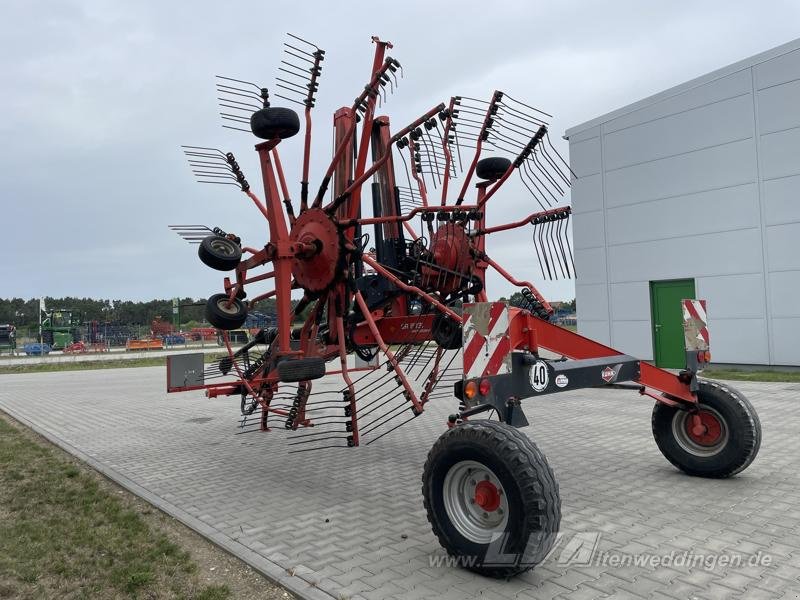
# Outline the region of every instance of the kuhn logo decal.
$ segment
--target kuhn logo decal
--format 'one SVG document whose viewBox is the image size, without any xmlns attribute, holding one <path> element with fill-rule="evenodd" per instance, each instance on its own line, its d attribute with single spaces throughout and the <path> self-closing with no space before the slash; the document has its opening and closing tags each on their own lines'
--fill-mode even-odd
<svg viewBox="0 0 800 600">
<path fill-rule="evenodd" d="M 617 374 L 615 370 L 611 367 L 607 367 L 602 370 L 601 374 L 601 378 L 607 383 L 611 381 L 615 378 Z"/>
</svg>

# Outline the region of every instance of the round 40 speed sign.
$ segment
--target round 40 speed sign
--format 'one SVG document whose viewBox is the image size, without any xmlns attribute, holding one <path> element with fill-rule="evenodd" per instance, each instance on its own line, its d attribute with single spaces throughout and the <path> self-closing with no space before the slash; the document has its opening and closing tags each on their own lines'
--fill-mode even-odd
<svg viewBox="0 0 800 600">
<path fill-rule="evenodd" d="M 547 388 L 549 381 L 549 371 L 547 365 L 544 361 L 539 360 L 530 368 L 530 379 L 531 387 L 537 392 L 542 392 Z"/>
</svg>

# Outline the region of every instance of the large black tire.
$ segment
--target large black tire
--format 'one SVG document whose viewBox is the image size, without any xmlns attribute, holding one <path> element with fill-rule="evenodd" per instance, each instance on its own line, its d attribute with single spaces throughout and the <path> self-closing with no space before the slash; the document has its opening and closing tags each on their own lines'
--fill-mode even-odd
<svg viewBox="0 0 800 600">
<path fill-rule="evenodd" d="M 258 110 L 251 115 L 250 121 L 251 129 L 254 135 L 262 139 L 285 139 L 293 136 L 298 133 L 300 126 L 299 118 L 297 114 L 294 110 L 283 107 L 271 107 Z"/>
<path fill-rule="evenodd" d="M 760 448 L 762 433 L 758 415 L 748 400 L 737 390 L 722 383 L 699 379 L 698 402 L 699 413 L 702 423 L 700 429 L 694 430 L 692 413 L 658 402 L 652 412 L 652 427 L 655 440 L 660 450 L 671 463 L 690 475 L 714 478 L 726 478 L 739 473 L 752 463 Z"/>
<path fill-rule="evenodd" d="M 486 180 L 495 180 L 501 178 L 511 165 L 511 161 L 509 159 L 502 157 L 488 157 L 479 160 L 476 166 L 476 174 L 478 178 Z"/>
<path fill-rule="evenodd" d="M 247 307 L 240 299 L 234 299 L 229 307 L 227 305 L 229 297 L 225 294 L 215 294 L 208 298 L 205 312 L 206 318 L 215 328 L 223 330 L 232 330 L 240 328 L 244 323 L 247 317 Z"/>
<path fill-rule="evenodd" d="M 528 437 L 505 423 L 480 420 L 465 422 L 445 432 L 429 451 L 422 478 L 424 503 L 433 531 L 448 554 L 458 559 L 463 567 L 489 577 L 507 578 L 530 569 L 544 560 L 556 542 L 561 517 L 558 485 L 544 455 Z"/>
<path fill-rule="evenodd" d="M 443 313 L 437 313 L 432 322 L 432 336 L 435 342 L 441 347 L 445 349 L 458 349 L 462 347 L 462 325 Z"/>
<path fill-rule="evenodd" d="M 48 345 L 52 347 L 54 343 L 54 336 L 52 330 L 42 331 L 41 338 L 42 336 L 42 343 Z"/>
<path fill-rule="evenodd" d="M 324 359 L 320 357 L 307 357 L 309 358 L 292 359 L 283 361 L 278 364 L 277 368 L 280 381 L 285 382 L 297 382 L 318 379 L 324 376 L 326 372 L 326 367 Z"/>
<path fill-rule="evenodd" d="M 201 261 L 207 266 L 213 269 L 221 271 L 229 271 L 236 268 L 241 259 L 242 253 L 241 247 L 234 241 L 222 236 L 216 235 L 210 235 L 203 239 L 198 248 L 198 255 Z"/>
</svg>

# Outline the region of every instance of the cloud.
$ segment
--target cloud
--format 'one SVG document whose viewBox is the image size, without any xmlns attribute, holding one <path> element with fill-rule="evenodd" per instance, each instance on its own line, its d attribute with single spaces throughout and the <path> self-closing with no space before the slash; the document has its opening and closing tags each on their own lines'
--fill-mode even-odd
<svg viewBox="0 0 800 600">
<path fill-rule="evenodd" d="M 368 75 L 371 58 L 370 35 L 378 34 L 396 43 L 391 52 L 404 65 L 404 79 L 385 109 L 399 126 L 455 93 L 486 97 L 496 88 L 555 114 L 551 129 L 562 153 L 567 152 L 559 137 L 566 128 L 690 78 L 794 38 L 799 9 L 792 2 L 570 2 L 548 3 L 521 1 L 431 3 L 418 1 L 358 3 L 286 2 L 108 2 L 97 0 L 63 0 L 57 3 L 32 0 L 5 3 L 0 31 L 0 66 L 4 79 L 0 94 L 0 140 L 4 260 L 0 264 L 0 297 L 52 295 L 143 298 L 206 295 L 220 288 L 220 277 L 199 264 L 194 251 L 165 228 L 170 223 L 204 223 L 234 230 L 254 246 L 267 242 L 266 226 L 244 197 L 225 187 L 194 184 L 179 149 L 180 143 L 211 145 L 235 151 L 255 188 L 259 178 L 250 136 L 220 129 L 212 78 L 217 73 L 272 84 L 285 30 L 314 40 L 327 50 L 314 126 L 315 138 L 312 174 L 321 172 L 330 153 L 330 114 L 358 94 Z M 521 278 L 536 280 L 529 231 L 497 235 L 493 255 Z M 494 198 L 490 222 L 519 217 L 534 209 L 518 183 Z M 282 156 L 294 196 L 299 189 L 300 137 L 282 144 Z M 541 289 L 552 298 L 572 297 L 572 282 L 542 283 Z M 488 282 L 493 295 L 510 294 L 510 287 L 494 277 Z"/>
</svg>

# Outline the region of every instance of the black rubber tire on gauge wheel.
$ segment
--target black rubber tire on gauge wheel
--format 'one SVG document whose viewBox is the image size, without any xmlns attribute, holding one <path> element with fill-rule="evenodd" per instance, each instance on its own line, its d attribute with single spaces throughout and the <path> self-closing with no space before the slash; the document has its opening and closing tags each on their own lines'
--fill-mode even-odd
<svg viewBox="0 0 800 600">
<path fill-rule="evenodd" d="M 250 118 L 250 123 L 251 129 L 254 135 L 262 139 L 285 139 L 293 136 L 298 133 L 300 126 L 298 114 L 293 109 L 282 107 L 267 107 L 254 112 Z"/>
<path fill-rule="evenodd" d="M 205 316 L 209 323 L 218 329 L 225 330 L 232 330 L 240 328 L 244 323 L 247 317 L 247 307 L 240 299 L 234 299 L 228 307 L 229 297 L 225 294 L 215 294 L 208 298 L 206 305 Z"/>
<path fill-rule="evenodd" d="M 548 555 L 556 541 L 561 518 L 559 488 L 545 457 L 530 438 L 507 424 L 493 421 L 478 420 L 465 422 L 445 432 L 429 451 L 422 478 L 424 503 L 433 531 L 448 554 L 458 559 L 460 566 L 490 577 L 507 578 L 531 569 Z"/>
<path fill-rule="evenodd" d="M 509 159 L 502 157 L 487 157 L 478 161 L 476 168 L 476 174 L 478 178 L 486 180 L 496 180 L 503 176 L 511 165 L 511 161 Z"/>
<path fill-rule="evenodd" d="M 759 451 L 761 440 L 761 425 L 755 409 L 741 393 L 728 385 L 708 380 L 699 380 L 698 401 L 698 416 L 701 423 L 695 423 L 691 413 L 659 402 L 655 405 L 652 415 L 652 427 L 655 440 L 660 450 L 671 463 L 690 475 L 714 478 L 726 478 L 739 473 L 752 463 Z"/>
<path fill-rule="evenodd" d="M 241 260 L 242 252 L 241 247 L 234 241 L 222 236 L 216 235 L 211 235 L 204 238 L 201 242 L 198 248 L 198 255 L 201 261 L 207 266 L 213 269 L 221 271 L 229 271 L 235 269 Z"/>
<path fill-rule="evenodd" d="M 320 357 L 306 357 L 308 358 L 291 359 L 285 360 L 279 363 L 277 367 L 279 380 L 283 382 L 297 382 L 318 379 L 324 376 L 326 372 L 326 367 L 324 359 Z"/>
<path fill-rule="evenodd" d="M 444 349 L 458 349 L 462 347 L 462 341 L 463 333 L 462 324 L 456 321 L 444 313 L 437 312 L 432 323 L 432 337 L 437 344 Z"/>
</svg>

